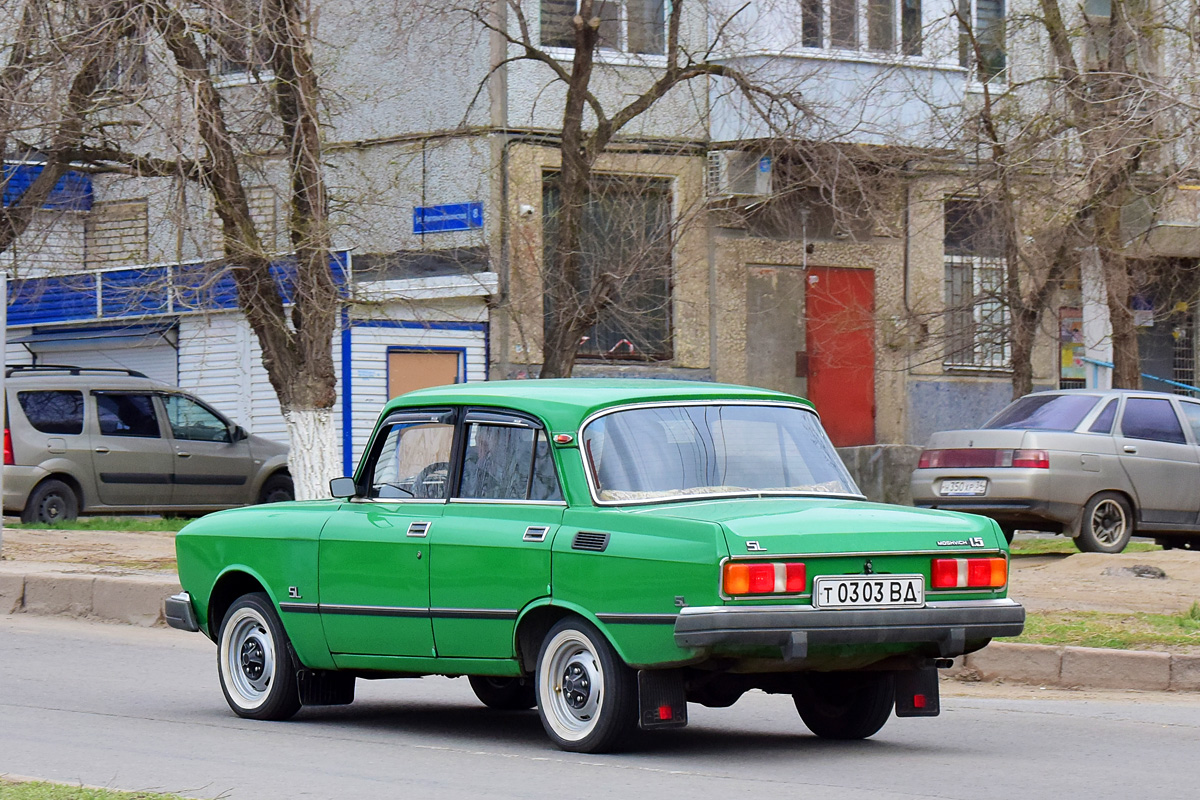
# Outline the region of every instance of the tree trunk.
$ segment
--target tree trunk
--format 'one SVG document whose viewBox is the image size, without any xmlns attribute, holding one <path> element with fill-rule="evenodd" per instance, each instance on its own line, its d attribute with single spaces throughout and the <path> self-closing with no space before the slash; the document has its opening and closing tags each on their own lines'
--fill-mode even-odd
<svg viewBox="0 0 1200 800">
<path fill-rule="evenodd" d="M 294 407 L 283 412 L 290 443 L 289 469 L 293 479 L 295 498 L 300 499 L 311 499 L 328 496 L 328 483 L 330 478 L 341 475 L 342 469 L 333 412 L 330 408 L 300 408 Z"/>
</svg>

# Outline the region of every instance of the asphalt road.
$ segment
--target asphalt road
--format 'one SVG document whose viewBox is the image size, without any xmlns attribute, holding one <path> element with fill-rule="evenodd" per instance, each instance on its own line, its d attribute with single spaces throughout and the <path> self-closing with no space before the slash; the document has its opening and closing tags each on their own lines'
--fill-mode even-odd
<svg viewBox="0 0 1200 800">
<path fill-rule="evenodd" d="M 198 634 L 19 616 L 0 616 L 0 773 L 124 789 L 143 789 L 236 800 L 443 798 L 756 798 L 834 799 L 935 798 L 1195 798 L 1194 763 L 1200 748 L 1200 696 L 1086 696 L 988 690 L 944 697 L 942 717 L 891 721 L 875 739 L 839 744 L 816 739 L 803 727 L 788 698 L 749 694 L 728 710 L 691 706 L 692 723 L 686 730 L 656 737 L 641 753 L 584 757 L 551 748 L 534 713 L 489 712 L 476 701 L 464 678 L 359 682 L 358 700 L 350 707 L 303 710 L 291 723 L 241 721 L 228 711 L 215 678 L 215 648 Z"/>
</svg>

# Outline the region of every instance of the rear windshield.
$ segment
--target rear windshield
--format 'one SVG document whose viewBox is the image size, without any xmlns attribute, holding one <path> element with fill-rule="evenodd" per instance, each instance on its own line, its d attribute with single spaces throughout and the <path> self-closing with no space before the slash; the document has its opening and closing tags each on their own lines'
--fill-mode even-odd
<svg viewBox="0 0 1200 800">
<path fill-rule="evenodd" d="M 1100 397 L 1092 395 L 1035 394 L 1021 398 L 1010 405 L 984 425 L 984 429 L 1022 429 L 1068 431 L 1074 430 L 1098 402 Z"/>
</svg>

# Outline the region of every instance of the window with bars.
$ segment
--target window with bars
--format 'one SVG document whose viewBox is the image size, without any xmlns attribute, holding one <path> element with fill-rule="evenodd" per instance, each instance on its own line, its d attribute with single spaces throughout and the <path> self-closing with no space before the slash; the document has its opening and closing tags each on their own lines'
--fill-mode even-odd
<svg viewBox="0 0 1200 800">
<path fill-rule="evenodd" d="M 671 185 L 668 179 L 604 175 L 594 177 L 584 205 L 579 250 L 581 266 L 577 289 L 583 296 L 602 289 L 609 291 L 610 302 L 579 345 L 579 356 L 645 360 L 662 360 L 671 358 Z M 544 177 L 544 257 L 549 265 L 556 245 L 562 201 L 555 172 Z M 553 314 L 550 292 L 546 293 L 546 316 Z"/>
<path fill-rule="evenodd" d="M 922 48 L 922 29 L 921 0 L 800 0 L 801 22 L 801 43 L 803 47 L 888 53 L 900 52 L 905 55 L 920 55 Z"/>
<path fill-rule="evenodd" d="M 983 201 L 974 199 L 948 199 L 945 203 L 945 346 L 944 365 L 948 368 L 983 369 L 1009 369 L 1011 362 L 1010 315 L 1004 299 L 1007 265 L 995 208 Z"/>
<path fill-rule="evenodd" d="M 600 22 L 598 47 L 603 50 L 640 54 L 660 55 L 665 53 L 666 0 L 595 0 L 592 5 L 592 13 Z M 540 0 L 540 42 L 543 47 L 573 48 L 575 44 L 574 18 L 579 12 L 580 0 Z"/>
<path fill-rule="evenodd" d="M 1193 321 L 1190 316 L 1175 327 L 1172 332 L 1174 340 L 1173 355 L 1173 380 L 1188 386 L 1196 386 L 1195 353 L 1195 330 Z M 1196 392 L 1178 387 L 1173 387 L 1173 393 L 1190 396 L 1195 396 Z"/>
<path fill-rule="evenodd" d="M 1004 78 L 1006 66 L 1005 25 L 1005 0 L 958 0 L 959 40 L 959 65 L 969 70 L 972 80 L 982 83 Z"/>
</svg>

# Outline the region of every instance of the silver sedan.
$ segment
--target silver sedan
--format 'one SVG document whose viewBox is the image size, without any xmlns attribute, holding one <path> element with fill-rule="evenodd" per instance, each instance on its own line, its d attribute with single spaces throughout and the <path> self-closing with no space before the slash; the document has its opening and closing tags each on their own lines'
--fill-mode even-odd
<svg viewBox="0 0 1200 800">
<path fill-rule="evenodd" d="M 1133 533 L 1154 537 L 1162 546 L 1192 549 L 1200 546 L 1200 401 L 1164 393 L 1127 390 L 1068 390 L 1033 393 L 1013 402 L 979 429 L 934 433 L 910 481 L 915 505 L 977 513 L 996 519 L 1010 539 L 1016 529 L 1052 531 L 1073 537 L 1080 551 L 1114 553 L 1122 551 Z"/>
</svg>

